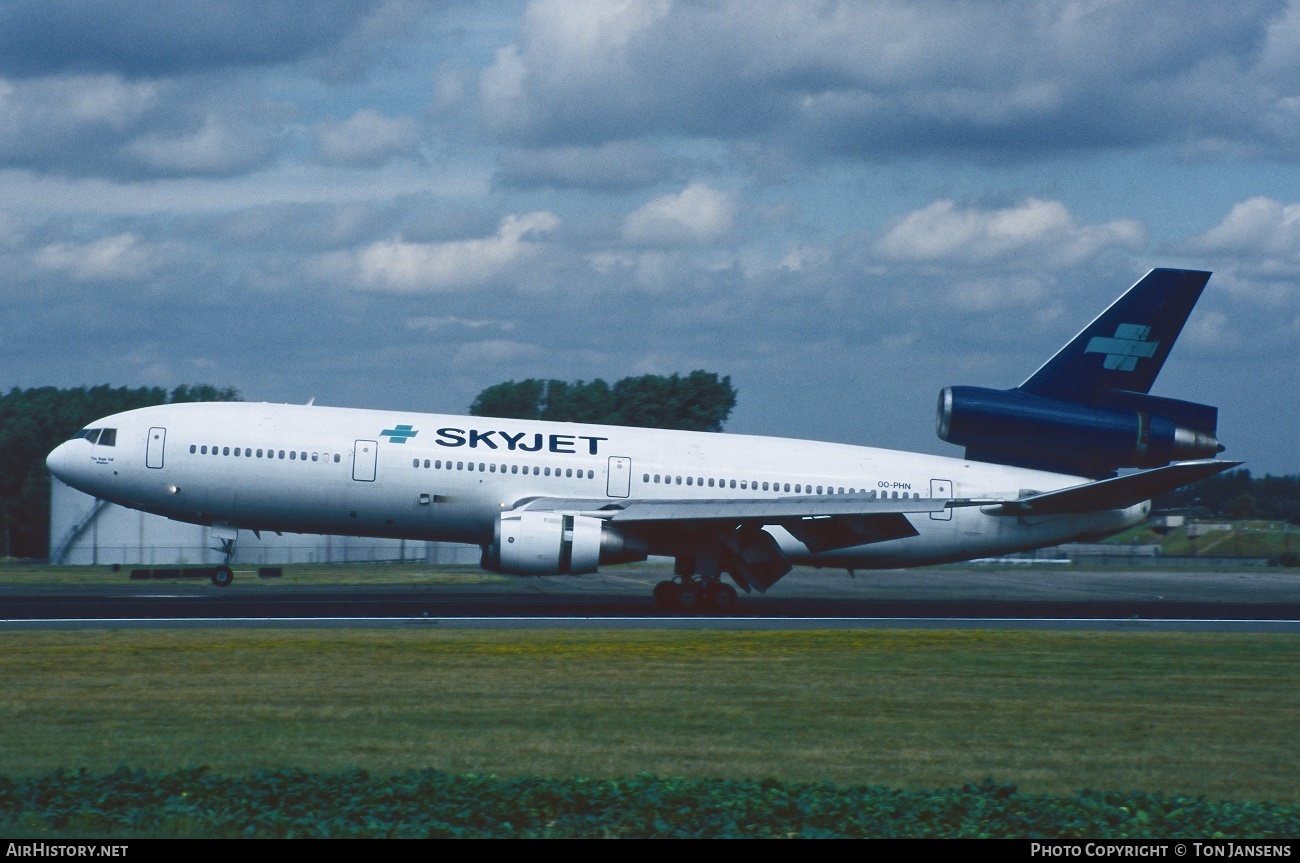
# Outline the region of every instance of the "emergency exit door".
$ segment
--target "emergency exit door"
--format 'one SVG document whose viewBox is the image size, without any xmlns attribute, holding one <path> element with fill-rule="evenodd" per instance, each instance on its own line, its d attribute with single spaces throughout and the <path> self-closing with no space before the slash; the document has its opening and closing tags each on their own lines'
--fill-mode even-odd
<svg viewBox="0 0 1300 863">
<path fill-rule="evenodd" d="M 354 444 L 353 461 L 353 480 L 370 482 L 376 479 L 377 449 L 377 441 L 369 440 L 356 440 Z"/>
<path fill-rule="evenodd" d="M 626 498 L 630 496 L 631 468 L 629 457 L 610 457 L 608 461 L 607 495 L 611 497 Z"/>
<path fill-rule="evenodd" d="M 149 428 L 146 452 L 146 468 L 161 469 L 164 465 L 164 453 L 166 429 L 159 427 Z"/>
<path fill-rule="evenodd" d="M 935 499 L 951 499 L 953 495 L 953 485 L 952 480 L 932 479 L 930 483 L 930 498 Z M 944 510 L 930 513 L 931 520 L 952 520 L 952 508 L 945 508 Z"/>
</svg>

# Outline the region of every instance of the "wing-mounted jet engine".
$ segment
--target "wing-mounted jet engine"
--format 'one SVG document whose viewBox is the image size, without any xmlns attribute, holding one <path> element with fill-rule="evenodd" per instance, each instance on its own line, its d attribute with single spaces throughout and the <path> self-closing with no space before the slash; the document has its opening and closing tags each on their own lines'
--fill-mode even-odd
<svg viewBox="0 0 1300 863">
<path fill-rule="evenodd" d="M 966 458 L 1096 478 L 1115 477 L 1117 469 L 1160 467 L 1174 461 L 1207 458 L 1225 450 L 1216 437 L 1217 407 L 1148 395 L 1149 391 L 1208 280 L 1210 272 L 1154 268 L 1020 386 L 1006 391 L 967 386 L 946 387 L 940 394 L 937 416 L 937 435 L 945 441 L 966 447 Z"/>
</svg>

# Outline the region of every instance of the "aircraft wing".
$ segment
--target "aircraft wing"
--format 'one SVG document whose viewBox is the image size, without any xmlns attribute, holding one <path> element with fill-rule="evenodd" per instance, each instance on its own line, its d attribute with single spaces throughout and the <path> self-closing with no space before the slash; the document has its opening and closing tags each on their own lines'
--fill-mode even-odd
<svg viewBox="0 0 1300 863">
<path fill-rule="evenodd" d="M 905 514 L 943 512 L 949 501 L 930 498 L 882 499 L 859 496 L 790 496 L 773 499 L 681 499 L 624 501 L 538 498 L 521 505 L 526 509 L 570 512 L 603 518 L 634 533 L 651 536 L 664 533 L 713 532 L 780 525 L 813 551 L 818 552 L 912 536 L 918 533 Z"/>
<path fill-rule="evenodd" d="M 1241 461 L 1198 460 L 1178 463 L 1118 477 L 1090 482 L 1063 489 L 1006 500 L 984 499 L 953 500 L 951 506 L 981 506 L 983 512 L 992 515 L 1054 515 L 1126 508 L 1238 465 Z"/>
</svg>

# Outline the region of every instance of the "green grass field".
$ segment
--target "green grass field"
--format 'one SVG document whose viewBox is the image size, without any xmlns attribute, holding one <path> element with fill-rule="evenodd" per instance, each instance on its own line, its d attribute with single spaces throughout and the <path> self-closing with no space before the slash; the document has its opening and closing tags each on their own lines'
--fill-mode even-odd
<svg viewBox="0 0 1300 863">
<path fill-rule="evenodd" d="M 226 774 L 281 767 L 332 771 L 354 766 L 381 773 L 427 767 L 459 773 L 611 777 L 647 772 L 662 776 L 760 778 L 944 789 L 989 776 L 1031 792 L 1068 793 L 1085 787 L 1205 795 L 1217 799 L 1300 801 L 1300 638 L 1284 635 L 958 631 L 738 632 L 592 631 L 440 631 L 433 626 L 395 630 L 231 630 L 2 632 L 0 643 L 0 775 L 34 775 L 65 766 L 108 771 L 122 764 L 158 770 L 204 765 Z"/>
</svg>

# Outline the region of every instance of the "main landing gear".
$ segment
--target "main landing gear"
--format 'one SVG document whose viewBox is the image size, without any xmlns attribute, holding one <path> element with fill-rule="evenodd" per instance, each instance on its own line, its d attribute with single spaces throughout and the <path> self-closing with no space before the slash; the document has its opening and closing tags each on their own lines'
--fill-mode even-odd
<svg viewBox="0 0 1300 863">
<path fill-rule="evenodd" d="M 707 580 L 698 577 L 686 578 L 680 576 L 674 579 L 659 582 L 654 589 L 653 596 L 657 607 L 666 611 L 680 611 L 691 612 L 711 610 L 717 612 L 730 612 L 735 608 L 738 601 L 737 591 L 730 585 L 717 579 Z"/>
</svg>

